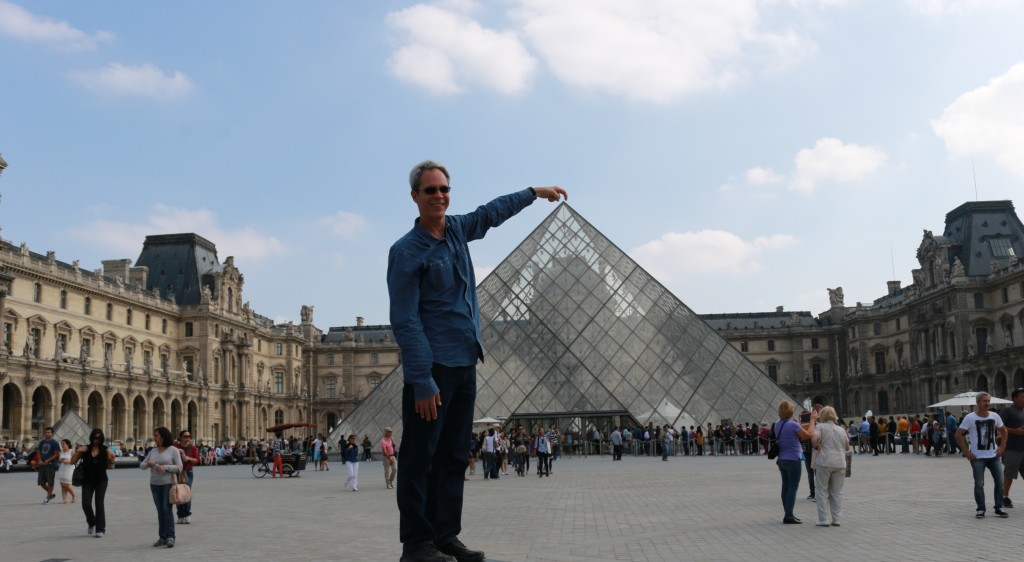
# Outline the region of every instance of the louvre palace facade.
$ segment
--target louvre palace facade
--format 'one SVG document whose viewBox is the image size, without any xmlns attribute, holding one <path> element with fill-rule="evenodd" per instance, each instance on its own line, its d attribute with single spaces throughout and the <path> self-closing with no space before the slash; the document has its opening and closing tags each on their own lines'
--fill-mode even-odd
<svg viewBox="0 0 1024 562">
<path fill-rule="evenodd" d="M 256 313 L 243 298 L 244 277 L 230 256 L 220 263 L 213 243 L 195 234 L 148 235 L 137 260 L 121 259 L 104 261 L 102 269 L 90 270 L 57 259 L 54 252 L 41 253 L 0 240 L 0 323 L 3 327 L 3 344 L 0 356 L 0 441 L 33 441 L 66 412 L 73 409 L 92 426 L 102 428 L 110 439 L 129 445 L 150 442 L 153 428 L 163 425 L 174 431 L 190 429 L 197 440 L 220 441 L 266 436 L 266 427 L 285 422 L 314 422 L 327 431 L 398 364 L 399 354 L 386 327 L 357 325 L 329 329 L 326 335 L 312 324 L 312 307 L 303 307 L 301 324 L 278 324 Z"/>
<path fill-rule="evenodd" d="M 1024 247 L 1024 229 L 1010 201 L 969 202 L 948 213 L 940 235 L 924 230 L 910 286 L 891 280 L 880 299 L 846 306 L 842 288 L 828 289 L 829 308 L 823 312 L 785 311 L 693 315 L 701 322 L 690 322 L 688 310 L 572 210 L 549 216 L 541 226 L 566 229 L 558 260 L 536 240 L 525 242 L 492 280 L 482 280 L 481 304 L 494 313 L 484 329 L 490 358 L 482 371 L 501 366 L 483 381 L 480 405 L 505 415 L 584 412 L 639 416 L 654 420 L 724 417 L 717 409 L 736 409 L 732 415 L 760 417 L 761 401 L 719 380 L 723 366 L 743 375 L 732 381 L 766 393 L 836 405 L 845 417 L 922 411 L 951 393 L 983 389 L 1003 398 L 1024 383 Z M 313 323 L 313 306 L 302 307 L 300 324 L 278 324 L 258 314 L 242 298 L 244 279 L 231 257 L 219 262 L 214 244 L 194 234 L 148 236 L 138 260 L 105 260 L 102 269 L 93 271 L 0 240 L 0 323 L 4 327 L 0 369 L 0 440 L 33 440 L 70 408 L 122 443 L 146 442 L 155 426 L 191 429 L 199 440 L 223 440 L 265 436 L 265 428 L 278 422 L 314 421 L 322 431 L 380 427 L 395 423 L 395 386 L 401 382 L 401 355 L 388 326 L 356 324 L 319 330 Z M 550 317 L 541 333 L 562 350 L 558 358 L 521 351 L 524 323 Z M 562 302 L 539 301 L 527 305 L 540 282 L 565 294 Z M 616 254 L 602 259 L 609 274 L 591 268 L 600 252 Z M 627 365 L 611 356 L 598 360 L 595 350 L 628 355 Z M 340 423 L 365 403 L 358 425 Z M 740 366 L 756 366 L 770 387 Z M 719 338 L 738 352 L 724 357 Z M 512 342 L 495 350 L 489 337 Z M 541 360 L 545 373 L 526 372 Z"/>
<path fill-rule="evenodd" d="M 831 308 L 815 317 L 807 312 L 785 312 L 703 315 L 704 319 L 795 397 L 838 405 L 846 417 L 859 417 L 868 409 L 877 414 L 924 412 L 928 406 L 956 393 L 983 390 L 1006 399 L 1013 388 L 1024 387 L 1024 265 L 1019 258 L 1024 252 L 1024 228 L 1011 201 L 968 202 L 947 213 L 941 235 L 926 229 L 916 253 L 920 267 L 911 271 L 913 283 L 904 288 L 899 281 L 888 281 L 886 293 L 872 302 L 845 306 L 842 288 L 828 290 Z"/>
</svg>

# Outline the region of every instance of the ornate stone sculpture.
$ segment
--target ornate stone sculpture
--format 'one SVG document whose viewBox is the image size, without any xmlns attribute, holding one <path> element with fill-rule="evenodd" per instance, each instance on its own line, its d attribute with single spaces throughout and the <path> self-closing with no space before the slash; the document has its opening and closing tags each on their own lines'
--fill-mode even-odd
<svg viewBox="0 0 1024 562">
<path fill-rule="evenodd" d="M 131 375 L 133 366 L 133 353 L 131 348 L 125 348 L 125 363 L 124 372 Z"/>
<path fill-rule="evenodd" d="M 975 343 L 974 343 L 973 339 L 968 341 L 967 346 L 967 353 L 968 357 L 973 357 L 977 355 L 977 351 Z"/>
<path fill-rule="evenodd" d="M 840 307 L 844 306 L 844 296 L 842 287 L 838 287 L 834 289 L 827 289 L 829 295 L 830 305 L 833 307 Z"/>
<path fill-rule="evenodd" d="M 303 305 L 300 312 L 301 320 L 302 324 L 309 324 L 313 322 L 313 306 Z"/>
<path fill-rule="evenodd" d="M 35 350 L 33 340 L 31 334 L 26 340 L 23 350 L 23 357 L 27 357 L 26 358 L 34 356 Z"/>
<path fill-rule="evenodd" d="M 112 347 L 106 347 L 104 355 L 104 368 L 109 370 L 112 366 Z"/>
<path fill-rule="evenodd" d="M 89 354 L 89 349 L 86 345 L 82 345 L 80 349 L 79 362 L 84 365 L 88 362 Z"/>
<path fill-rule="evenodd" d="M 54 360 L 57 362 L 61 362 L 64 357 L 64 344 L 62 340 L 58 337 L 56 344 Z"/>
<path fill-rule="evenodd" d="M 165 378 L 169 378 L 169 361 L 167 356 L 163 355 L 161 358 L 161 368 L 162 374 Z"/>
<path fill-rule="evenodd" d="M 962 263 L 959 259 L 959 257 L 955 257 L 952 268 L 952 277 L 960 277 L 965 275 L 965 271 L 964 267 Z"/>
<path fill-rule="evenodd" d="M 152 376 L 153 372 L 153 365 L 152 356 L 148 355 L 145 359 L 144 364 L 144 372 L 146 376 Z"/>
</svg>

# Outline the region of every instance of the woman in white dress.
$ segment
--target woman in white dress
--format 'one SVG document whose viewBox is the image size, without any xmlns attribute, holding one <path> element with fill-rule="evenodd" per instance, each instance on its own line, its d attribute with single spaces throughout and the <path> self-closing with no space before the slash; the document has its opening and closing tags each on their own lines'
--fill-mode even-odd
<svg viewBox="0 0 1024 562">
<path fill-rule="evenodd" d="M 67 504 L 67 495 L 70 494 L 71 498 L 71 503 L 74 503 L 77 497 L 72 485 L 72 479 L 74 468 L 72 461 L 73 452 L 70 441 L 64 438 L 61 442 L 61 452 L 59 458 L 60 465 L 56 476 L 61 486 L 62 504 Z"/>
</svg>

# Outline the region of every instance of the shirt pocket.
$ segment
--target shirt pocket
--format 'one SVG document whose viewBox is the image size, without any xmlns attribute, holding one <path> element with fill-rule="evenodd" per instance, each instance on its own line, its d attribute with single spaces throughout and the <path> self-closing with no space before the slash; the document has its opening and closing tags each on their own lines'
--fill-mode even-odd
<svg viewBox="0 0 1024 562">
<path fill-rule="evenodd" d="M 428 263 L 427 279 L 431 287 L 439 291 L 446 291 L 451 290 L 454 286 L 454 271 L 450 258 L 446 258 Z"/>
</svg>

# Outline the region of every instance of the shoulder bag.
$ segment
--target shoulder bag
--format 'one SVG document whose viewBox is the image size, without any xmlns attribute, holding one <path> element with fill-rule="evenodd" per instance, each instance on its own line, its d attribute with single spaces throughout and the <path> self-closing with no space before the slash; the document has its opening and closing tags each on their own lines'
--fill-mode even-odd
<svg viewBox="0 0 1024 562">
<path fill-rule="evenodd" d="M 169 492 L 169 503 L 173 505 L 181 505 L 192 501 L 192 493 L 188 483 L 187 476 L 183 468 L 176 476 L 176 481 L 172 486 Z"/>
<path fill-rule="evenodd" d="M 84 481 L 85 473 L 84 461 L 80 460 L 75 466 L 72 476 L 71 482 L 73 486 L 77 487 L 81 487 Z"/>
<path fill-rule="evenodd" d="M 779 450 L 778 441 L 775 434 L 775 423 L 773 423 L 771 429 L 771 440 L 767 454 L 768 460 L 773 460 L 777 458 L 779 454 Z"/>
</svg>

